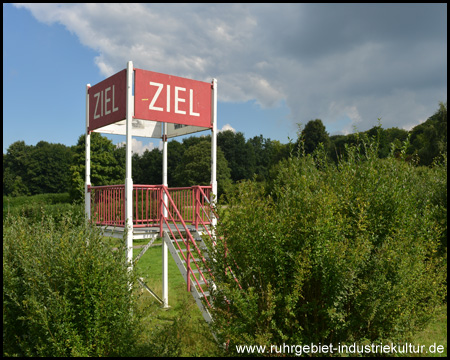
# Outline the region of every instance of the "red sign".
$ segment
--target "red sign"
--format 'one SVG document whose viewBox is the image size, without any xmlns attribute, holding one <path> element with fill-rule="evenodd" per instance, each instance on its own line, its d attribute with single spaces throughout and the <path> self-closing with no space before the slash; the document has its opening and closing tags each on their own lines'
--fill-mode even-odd
<svg viewBox="0 0 450 360">
<path fill-rule="evenodd" d="M 145 120 L 157 121 L 196 126 L 205 127 L 211 127 L 211 84 L 194 80 L 148 71 L 139 69 L 135 69 L 135 118 Z"/>
<path fill-rule="evenodd" d="M 93 86 L 88 90 L 89 96 L 89 125 L 88 130 L 91 131 L 99 128 L 122 120 L 126 118 L 126 84 L 127 70 L 125 69 Z"/>
</svg>

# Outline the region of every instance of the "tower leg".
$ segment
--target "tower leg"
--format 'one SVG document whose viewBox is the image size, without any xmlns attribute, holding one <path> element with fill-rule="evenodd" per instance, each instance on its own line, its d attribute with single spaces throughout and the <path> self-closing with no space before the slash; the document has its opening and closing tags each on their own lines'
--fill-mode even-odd
<svg viewBox="0 0 450 360">
<path fill-rule="evenodd" d="M 168 301 L 168 249 L 167 245 L 163 240 L 162 249 L 162 290 L 163 308 L 169 308 Z M 168 186 L 167 173 L 167 125 L 164 123 L 162 123 L 162 127 L 163 153 L 163 177 L 162 181 L 164 186 Z M 163 194 L 163 201 L 167 206 L 167 197 L 164 191 Z M 165 205 L 163 208 L 163 216 L 167 218 L 167 211 Z"/>
</svg>

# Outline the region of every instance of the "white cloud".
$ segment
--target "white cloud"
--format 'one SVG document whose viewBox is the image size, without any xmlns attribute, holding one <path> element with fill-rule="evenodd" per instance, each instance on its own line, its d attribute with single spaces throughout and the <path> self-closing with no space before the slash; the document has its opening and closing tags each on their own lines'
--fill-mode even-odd
<svg viewBox="0 0 450 360">
<path fill-rule="evenodd" d="M 230 124 L 226 124 L 221 128 L 223 129 L 218 130 L 218 132 L 229 131 L 229 130 L 233 132 L 234 133 L 236 133 L 236 131 Z"/>
<path fill-rule="evenodd" d="M 136 153 L 140 155 L 142 155 L 146 150 L 150 151 L 154 149 L 154 144 L 151 142 L 145 146 L 142 141 L 132 138 L 132 153 Z M 116 144 L 117 147 L 121 147 L 126 146 L 126 142 L 120 142 Z"/>
<path fill-rule="evenodd" d="M 132 60 L 135 67 L 206 81 L 217 78 L 219 101 L 242 102 L 253 100 L 263 108 L 274 107 L 284 99 L 291 112 L 291 121 L 304 123 L 320 117 L 327 126 L 346 116 L 363 131 L 377 124 L 377 118 L 382 117 L 383 126 L 407 127 L 420 121 L 433 114 L 439 101 L 445 101 L 447 96 L 447 29 L 446 4 L 181 4 L 17 4 L 29 9 L 37 19 L 48 24 L 59 22 L 77 36 L 82 44 L 99 52 L 94 62 L 105 77 L 125 68 L 128 60 Z"/>
</svg>

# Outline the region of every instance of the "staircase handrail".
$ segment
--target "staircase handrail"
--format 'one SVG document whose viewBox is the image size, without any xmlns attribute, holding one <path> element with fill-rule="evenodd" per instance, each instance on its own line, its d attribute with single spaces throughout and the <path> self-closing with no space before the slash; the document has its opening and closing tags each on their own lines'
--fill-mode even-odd
<svg viewBox="0 0 450 360">
<path fill-rule="evenodd" d="M 186 247 L 187 251 L 187 256 L 185 256 L 180 247 L 177 241 L 175 241 L 180 252 L 186 264 L 187 270 L 187 290 L 190 291 L 190 274 L 192 274 L 194 279 L 196 282 L 200 291 L 201 292 L 209 307 L 211 307 L 206 295 L 201 287 L 197 278 L 192 271 L 190 264 L 190 259 L 191 257 L 198 270 L 204 282 L 209 286 L 208 282 L 204 276 L 202 271 L 197 263 L 191 253 L 189 240 L 193 245 L 203 262 L 212 276 L 211 270 L 207 266 L 206 261 L 195 243 L 194 239 L 173 200 L 168 192 L 167 186 L 162 186 L 161 188 L 163 193 L 167 194 L 167 199 L 172 206 L 172 208 L 176 213 L 186 233 L 187 237 L 186 242 L 182 235 L 180 230 L 177 225 L 173 216 L 169 210 L 168 205 L 164 201 L 161 195 L 161 200 L 163 205 L 166 209 L 170 219 L 179 233 L 181 239 Z M 170 227 L 166 216 L 162 216 L 173 238 L 176 239 Z"/>
<path fill-rule="evenodd" d="M 197 210 L 197 208 L 200 208 L 209 221 L 209 222 L 212 226 L 212 223 L 209 215 L 205 207 L 197 196 L 195 197 L 196 201 L 195 211 L 196 211 L 195 215 L 197 219 L 200 219 L 200 222 L 203 227 L 208 234 L 209 237 L 213 243 L 213 246 L 217 245 L 212 235 L 208 229 L 201 215 Z M 201 186 L 197 186 L 197 188 L 200 194 L 206 201 L 210 206 L 210 208 L 214 214 L 215 218 L 218 219 L 218 217 L 210 201 L 204 192 Z"/>
<path fill-rule="evenodd" d="M 215 209 L 211 202 L 203 191 L 203 190 L 199 185 L 198 189 L 199 188 L 200 193 L 204 198 L 210 206 L 212 212 L 216 219 L 220 219 L 219 218 Z M 207 232 L 213 244 L 213 246 L 216 246 L 216 242 L 214 238 L 209 231 L 205 225 L 200 214 L 195 214 L 200 218 L 202 225 Z M 232 270 L 230 265 L 227 266 L 227 267 L 234 279 L 237 283 L 240 289 L 242 290 L 242 288 L 237 277 Z M 198 198 L 197 200 L 202 210 L 206 213 L 205 207 L 201 204 L 201 203 Z M 239 269 L 239 268 L 235 260 L 233 258 L 233 261 L 237 268 Z M 207 214 L 208 220 L 209 218 Z"/>
</svg>

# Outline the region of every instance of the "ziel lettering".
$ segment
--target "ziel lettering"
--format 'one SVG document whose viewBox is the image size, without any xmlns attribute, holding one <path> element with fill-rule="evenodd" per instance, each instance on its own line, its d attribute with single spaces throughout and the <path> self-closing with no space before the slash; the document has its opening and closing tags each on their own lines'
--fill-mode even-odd
<svg viewBox="0 0 450 360">
<path fill-rule="evenodd" d="M 166 104 L 165 108 L 154 106 L 159 97 L 164 87 L 164 84 L 153 82 L 149 82 L 150 86 L 154 86 L 157 87 L 156 91 L 150 103 L 149 108 L 150 110 L 170 112 L 171 86 L 166 84 Z M 180 93 L 186 92 L 186 88 L 174 86 L 174 113 L 186 115 L 186 111 L 180 109 L 179 104 L 186 102 L 186 98 L 182 97 Z M 193 111 L 194 92 L 193 89 L 189 89 L 189 116 L 200 116 L 200 114 Z"/>
<path fill-rule="evenodd" d="M 115 106 L 115 84 L 103 90 L 94 94 L 94 98 L 96 98 L 96 102 L 94 114 L 94 119 L 97 119 L 105 115 L 105 116 L 110 114 L 119 110 L 119 108 Z M 112 97 L 110 96 L 112 92 Z M 109 105 L 110 101 L 112 103 Z"/>
</svg>

